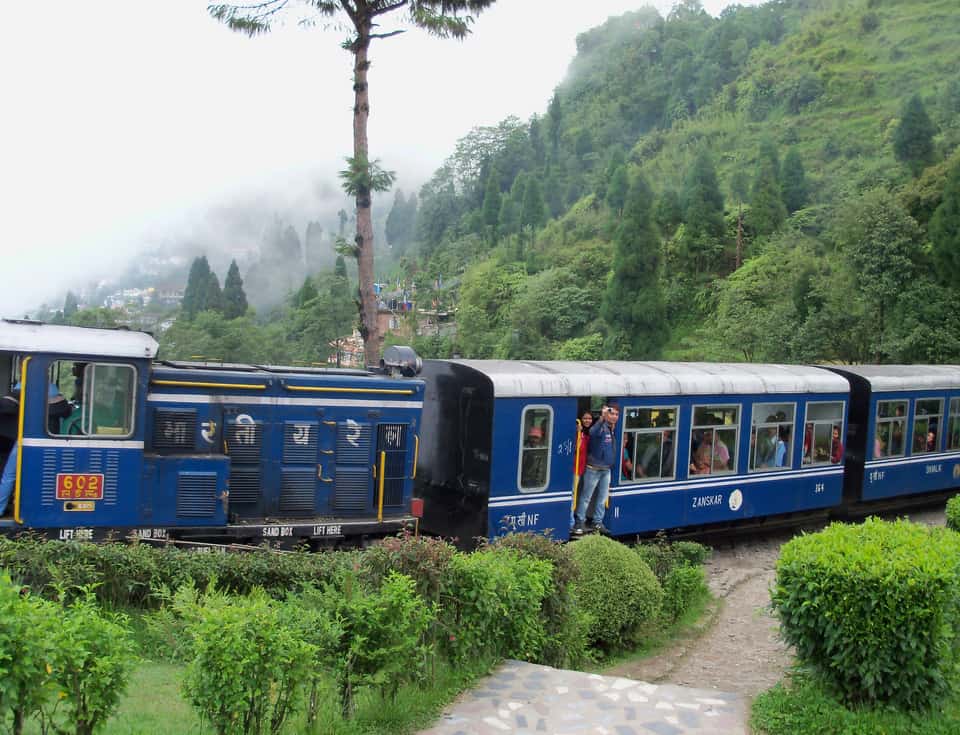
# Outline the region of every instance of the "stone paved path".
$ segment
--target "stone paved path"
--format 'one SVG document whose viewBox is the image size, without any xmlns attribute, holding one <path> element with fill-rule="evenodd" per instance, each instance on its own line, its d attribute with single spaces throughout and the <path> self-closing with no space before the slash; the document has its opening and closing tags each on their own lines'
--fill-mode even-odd
<svg viewBox="0 0 960 735">
<path fill-rule="evenodd" d="M 667 685 L 656 685 L 630 679 L 563 670 L 515 661 L 507 661 L 448 708 L 434 727 L 424 731 L 420 735 L 498 735 L 544 733 L 548 735 L 747 735 L 746 719 L 747 701 L 739 695 Z"/>
</svg>

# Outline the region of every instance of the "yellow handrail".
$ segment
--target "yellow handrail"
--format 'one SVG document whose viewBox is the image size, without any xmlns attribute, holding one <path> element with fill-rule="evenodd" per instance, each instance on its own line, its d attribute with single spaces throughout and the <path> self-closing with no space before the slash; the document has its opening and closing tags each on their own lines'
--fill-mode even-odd
<svg viewBox="0 0 960 735">
<path fill-rule="evenodd" d="M 386 452 L 381 450 L 380 457 L 380 469 L 378 481 L 379 481 L 378 508 L 378 522 L 382 522 L 383 518 L 384 485 L 385 483 L 385 468 Z"/>
<path fill-rule="evenodd" d="M 209 382 L 181 381 L 171 380 L 152 379 L 150 382 L 154 385 L 180 387 L 211 388 L 232 388 L 246 390 L 266 390 L 266 384 L 219 383 Z"/>
<path fill-rule="evenodd" d="M 317 392 L 338 393 L 356 393 L 379 394 L 404 395 L 412 395 L 416 392 L 411 389 L 388 389 L 366 388 L 331 387 L 325 386 L 312 386 L 284 385 L 286 389 L 292 391 Z"/>
<path fill-rule="evenodd" d="M 25 410 L 25 399 L 27 387 L 27 365 L 33 357 L 27 356 L 21 363 L 21 369 L 18 424 L 16 468 L 14 499 L 14 519 L 17 524 L 24 524 L 20 515 L 21 493 L 22 456 Z"/>
<path fill-rule="evenodd" d="M 580 451 L 582 443 L 582 424 L 579 418 L 576 421 L 577 428 L 575 448 L 574 463 L 573 491 L 572 496 L 572 509 L 576 511 L 578 493 L 579 489 L 579 484 L 578 480 L 580 476 L 578 467 L 580 456 Z"/>
<path fill-rule="evenodd" d="M 417 471 L 419 450 L 419 435 L 415 435 L 415 453 L 413 465 L 413 469 L 411 479 L 415 479 Z"/>
</svg>

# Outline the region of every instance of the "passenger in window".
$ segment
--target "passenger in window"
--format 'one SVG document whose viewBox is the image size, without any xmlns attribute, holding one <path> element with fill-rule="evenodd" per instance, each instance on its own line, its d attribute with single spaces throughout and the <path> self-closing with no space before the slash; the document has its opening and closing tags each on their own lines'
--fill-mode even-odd
<svg viewBox="0 0 960 735">
<path fill-rule="evenodd" d="M 886 441 L 878 434 L 875 438 L 874 447 L 874 451 L 873 455 L 874 459 L 878 459 L 883 458 L 886 446 Z"/>
<path fill-rule="evenodd" d="M 937 437 L 935 429 L 932 429 L 927 432 L 926 441 L 926 451 L 931 452 L 935 451 L 937 447 Z"/>
<path fill-rule="evenodd" d="M 730 455 L 729 450 L 719 435 L 714 438 L 714 454 L 713 467 L 714 471 L 725 471 L 729 469 Z"/>
<path fill-rule="evenodd" d="M 777 426 L 769 426 L 765 429 L 758 431 L 759 436 L 757 440 L 756 455 L 756 467 L 771 467 L 775 465 L 778 435 Z M 776 421 L 776 417 L 772 415 L 767 417 L 766 423 L 771 423 Z"/>
<path fill-rule="evenodd" d="M 583 491 L 578 499 L 573 534 L 579 536 L 584 534 L 586 513 L 595 494 L 596 498 L 593 520 L 594 529 L 602 534 L 606 532 L 603 521 L 609 488 L 611 469 L 615 462 L 615 452 L 614 431 L 619 418 L 619 404 L 614 400 L 609 400 L 603 407 L 600 420 L 591 426 L 586 469 L 584 474 Z"/>
<path fill-rule="evenodd" d="M 786 465 L 787 444 L 789 440 L 789 436 L 790 430 L 788 426 L 780 425 L 776 432 L 777 436 L 775 445 L 773 466 L 780 468 Z"/>
<path fill-rule="evenodd" d="M 712 430 L 704 432 L 700 441 L 693 453 L 693 457 L 690 466 L 690 474 L 710 474 L 711 472 L 713 449 Z"/>
<path fill-rule="evenodd" d="M 621 475 L 622 479 L 630 480 L 634 479 L 634 467 L 632 459 L 632 443 L 628 434 L 624 434 L 623 441 L 623 447 L 621 469 Z"/>
<path fill-rule="evenodd" d="M 840 427 L 834 424 L 832 431 L 831 452 L 831 456 L 830 460 L 832 464 L 838 464 L 842 462 L 844 449 L 843 444 L 840 438 Z"/>
<path fill-rule="evenodd" d="M 669 478 L 673 476 L 674 472 L 674 458 L 673 431 L 667 428 L 663 433 L 661 459 L 660 478 Z"/>
<path fill-rule="evenodd" d="M 808 464 L 812 462 L 811 450 L 813 441 L 813 433 L 814 427 L 813 423 L 807 423 L 805 427 L 803 445 L 803 463 Z"/>
<path fill-rule="evenodd" d="M 525 440 L 521 473 L 521 487 L 541 487 L 545 484 L 546 476 L 546 470 L 547 452 L 541 450 L 545 449 L 543 440 L 544 436 L 543 429 L 535 425 L 530 427 Z"/>
<path fill-rule="evenodd" d="M 60 392 L 57 386 L 51 382 L 48 388 L 48 430 L 50 434 L 56 435 L 61 433 L 61 420 L 70 416 L 72 409 L 70 404 Z"/>
</svg>

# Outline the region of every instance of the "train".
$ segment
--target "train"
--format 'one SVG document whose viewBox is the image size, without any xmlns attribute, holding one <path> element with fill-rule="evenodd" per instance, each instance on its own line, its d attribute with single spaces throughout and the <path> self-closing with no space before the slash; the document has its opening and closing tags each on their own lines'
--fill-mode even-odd
<svg viewBox="0 0 960 735">
<path fill-rule="evenodd" d="M 467 546 L 508 533 L 530 531 L 568 541 L 577 486 L 578 418 L 615 399 L 621 411 L 614 433 L 620 461 L 613 467 L 604 527 L 616 537 L 765 523 L 815 514 L 836 515 L 897 502 L 938 497 L 960 485 L 960 365 L 804 365 L 596 361 L 422 360 L 408 347 L 388 347 L 375 370 L 161 360 L 156 339 L 146 332 L 53 325 L 23 320 L 1 320 L 0 325 L 0 377 L 7 409 L 0 417 L 0 462 L 10 495 L 0 526 L 5 536 L 30 532 L 56 539 L 98 540 L 120 538 L 321 548 L 356 546 L 408 529 L 444 536 Z"/>
</svg>

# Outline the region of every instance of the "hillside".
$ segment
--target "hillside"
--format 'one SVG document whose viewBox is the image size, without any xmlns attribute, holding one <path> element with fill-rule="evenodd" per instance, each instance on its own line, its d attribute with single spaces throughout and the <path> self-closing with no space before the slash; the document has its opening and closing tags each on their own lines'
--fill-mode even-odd
<svg viewBox="0 0 960 735">
<path fill-rule="evenodd" d="M 543 115 L 471 131 L 420 193 L 416 242 L 397 266 L 398 276 L 434 286 L 433 300 L 457 307 L 458 337 L 420 339 L 421 352 L 481 357 L 936 361 L 960 360 L 960 317 L 957 313 L 960 217 L 960 45 L 960 7 L 952 0 L 783 0 L 752 8 L 732 8 L 715 20 L 689 0 L 664 18 L 648 8 L 612 20 L 578 37 L 578 54 Z"/>
</svg>

